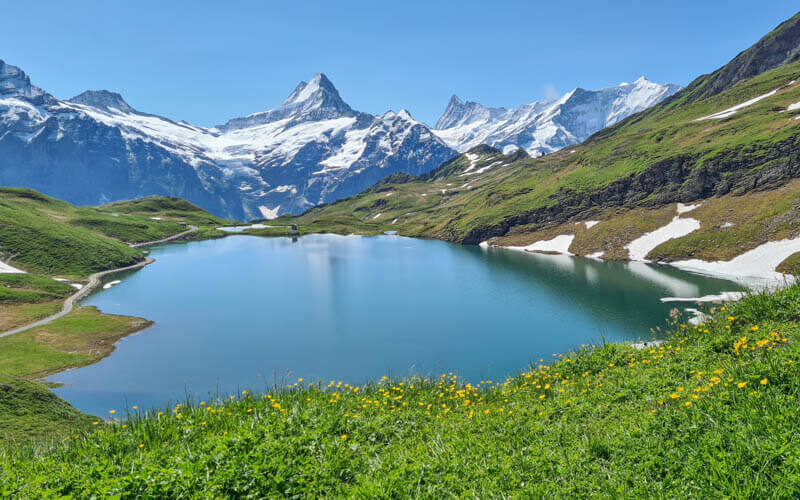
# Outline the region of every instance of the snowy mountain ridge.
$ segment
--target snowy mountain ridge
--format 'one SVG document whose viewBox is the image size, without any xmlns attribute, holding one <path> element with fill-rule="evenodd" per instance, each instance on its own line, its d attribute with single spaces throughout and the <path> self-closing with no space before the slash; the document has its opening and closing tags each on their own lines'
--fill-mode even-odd
<svg viewBox="0 0 800 500">
<path fill-rule="evenodd" d="M 351 109 L 325 74 L 317 73 L 309 82 L 300 82 L 279 107 L 233 119 L 215 127 L 200 127 L 135 110 L 117 93 L 104 90 L 87 91 L 64 101 L 31 84 L 30 78 L 19 68 L 0 62 L 0 185 L 30 187 L 77 204 L 94 204 L 155 194 L 183 197 L 221 216 L 246 219 L 301 212 L 316 205 L 354 195 L 390 174 L 400 172 L 417 175 L 428 172 L 464 150 L 484 142 L 507 151 L 519 147 L 540 155 L 578 142 L 594 132 L 664 98 L 673 88 L 642 80 L 599 91 L 576 90 L 553 102 L 528 104 L 515 109 L 490 108 L 454 97 L 434 130 L 416 120 L 405 110 L 374 115 Z"/>
<path fill-rule="evenodd" d="M 415 175 L 427 172 L 456 154 L 406 111 L 375 116 L 354 110 L 342 100 L 336 88 L 324 74 L 318 73 L 310 82 L 301 82 L 279 108 L 232 119 L 223 125 L 209 129 L 134 110 L 119 94 L 107 91 L 87 91 L 69 100 L 60 100 L 32 85 L 23 70 L 0 61 L 0 155 L 0 184 L 27 186 L 76 203 L 95 203 L 150 194 L 182 196 L 218 214 L 241 219 L 299 212 L 316 205 L 357 193 L 391 173 L 402 171 Z M 93 173 L 80 183 L 80 174 Z"/>
<path fill-rule="evenodd" d="M 658 84 L 641 77 L 632 83 L 623 82 L 616 86 L 595 90 L 574 89 L 557 100 L 534 102 L 512 109 L 488 107 L 476 102 L 464 101 L 453 95 L 433 131 L 453 149 L 463 152 L 481 144 L 486 144 L 507 153 L 523 148 L 534 158 L 580 142 L 596 132 L 657 103 L 681 89 L 680 85 Z"/>
</svg>

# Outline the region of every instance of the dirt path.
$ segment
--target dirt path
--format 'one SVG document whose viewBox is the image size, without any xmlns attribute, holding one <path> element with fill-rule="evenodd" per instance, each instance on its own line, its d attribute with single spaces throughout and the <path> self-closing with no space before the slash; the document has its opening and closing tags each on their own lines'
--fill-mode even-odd
<svg viewBox="0 0 800 500">
<path fill-rule="evenodd" d="M 15 328 L 2 333 L 0 333 L 0 338 L 24 331 L 47 324 L 66 315 L 71 312 L 75 304 L 87 295 L 99 285 L 102 277 L 119 272 L 138 269 L 155 262 L 154 258 L 146 258 L 145 260 L 133 265 L 115 269 L 98 272 L 89 276 L 88 283 L 84 286 L 76 293 L 70 296 L 65 300 L 62 308 L 59 312 L 47 317 L 24 326 Z M 190 226 L 188 230 L 160 240 L 131 244 L 130 247 L 137 247 L 150 246 L 164 243 L 175 240 L 198 230 L 198 226 Z"/>
<path fill-rule="evenodd" d="M 50 323 L 55 320 L 62 317 L 71 312 L 75 303 L 87 295 L 100 284 L 101 278 L 107 275 L 123 271 L 139 269 L 156 261 L 152 258 L 148 258 L 143 261 L 133 265 L 115 269 L 100 272 L 90 275 L 88 283 L 74 294 L 70 296 L 65 300 L 61 311 L 52 315 L 27 325 L 0 333 L 0 338 Z"/>
<path fill-rule="evenodd" d="M 181 238 L 182 237 L 198 230 L 198 226 L 189 226 L 189 229 L 183 232 L 158 240 L 146 242 L 130 244 L 131 247 L 134 248 L 146 246 L 151 246 L 164 243 Z"/>
</svg>

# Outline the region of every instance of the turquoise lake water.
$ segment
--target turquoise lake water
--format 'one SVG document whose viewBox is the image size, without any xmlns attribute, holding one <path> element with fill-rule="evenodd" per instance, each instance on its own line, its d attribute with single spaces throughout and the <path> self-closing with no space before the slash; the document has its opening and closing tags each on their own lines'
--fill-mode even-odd
<svg viewBox="0 0 800 500">
<path fill-rule="evenodd" d="M 162 407 L 190 395 L 203 399 L 244 389 L 261 390 L 298 379 L 360 383 L 387 375 L 456 373 L 471 381 L 498 380 L 581 344 L 653 338 L 650 329 L 664 324 L 669 309 L 691 304 L 662 304 L 659 299 L 666 296 L 694 297 L 739 288 L 733 283 L 683 272 L 666 266 L 613 262 L 473 247 L 393 236 L 365 237 L 314 235 L 297 238 L 263 238 L 237 235 L 217 240 L 166 245 L 151 250 L 157 262 L 137 272 L 111 277 L 123 282 L 92 295 L 83 302 L 109 313 L 139 316 L 155 321 L 154 326 L 120 341 L 114 354 L 96 364 L 52 376 L 48 380 L 66 385 L 55 391 L 82 410 L 99 415 L 136 404 L 141 408 Z"/>
</svg>

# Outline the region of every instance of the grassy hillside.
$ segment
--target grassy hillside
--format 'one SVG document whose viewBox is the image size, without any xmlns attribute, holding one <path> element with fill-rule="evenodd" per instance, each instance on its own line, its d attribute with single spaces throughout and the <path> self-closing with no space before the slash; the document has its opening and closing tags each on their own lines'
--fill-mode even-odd
<svg viewBox="0 0 800 500">
<path fill-rule="evenodd" d="M 404 235 L 430 237 L 473 244 L 490 238 L 539 232 L 559 225 L 627 213 L 631 219 L 636 210 L 658 210 L 672 203 L 716 199 L 748 219 L 749 207 L 738 198 L 746 194 L 774 190 L 800 176 L 800 109 L 789 110 L 790 105 L 800 102 L 800 61 L 788 56 L 773 64 L 755 64 L 753 57 L 769 59 L 768 48 L 798 43 L 793 34 L 800 25 L 799 14 L 712 75 L 704 75 L 667 101 L 600 132 L 579 145 L 535 160 L 518 154 L 505 156 L 484 146 L 450 161 L 432 173 L 419 177 L 395 176 L 356 196 L 326 206 L 314 208 L 299 217 L 283 221 L 316 228 L 351 226 L 360 232 L 375 233 L 393 229 Z M 665 250 L 663 254 L 678 258 L 696 251 L 715 255 L 714 242 L 720 239 L 751 247 L 786 230 L 776 230 L 769 234 L 741 229 L 735 238 L 699 236 Z M 793 220 L 798 198 L 794 195 L 782 198 L 782 205 L 751 219 L 769 225 L 778 224 L 783 216 Z M 762 99 L 723 118 L 701 119 L 764 95 Z"/>
<path fill-rule="evenodd" d="M 84 277 L 93 272 L 129 265 L 144 258 L 141 251 L 132 248 L 127 244 L 161 239 L 185 231 L 187 225 L 213 225 L 230 223 L 184 201 L 171 198 L 155 197 L 94 207 L 78 207 L 43 195 L 33 190 L 13 188 L 0 188 L 0 255 L 4 261 L 29 272 L 78 277 Z"/>
<path fill-rule="evenodd" d="M 24 496 L 72 495 L 177 496 L 325 496 L 555 496 L 790 497 L 800 491 L 800 454 L 797 447 L 800 386 L 800 285 L 773 294 L 750 296 L 738 303 L 710 308 L 711 319 L 695 328 L 676 313 L 670 320 L 667 344 L 639 350 L 623 345 L 590 346 L 529 369 L 510 379 L 467 384 L 449 373 L 435 379 L 381 380 L 357 387 L 339 382 L 298 379 L 291 387 L 266 394 L 244 392 L 222 400 L 187 403 L 148 414 L 137 408 L 125 419 L 124 410 L 109 408 L 108 424 L 98 420 L 93 432 L 79 432 L 60 442 L 8 447 L 0 456 L 0 492 Z"/>
<path fill-rule="evenodd" d="M 96 418 L 82 413 L 71 406 L 40 384 L 16 377 L 12 377 L 0 374 L 0 423 L 0 444 L 25 446 L 32 440 L 51 439 L 57 436 L 73 435 L 82 430 L 88 430 Z"/>
</svg>

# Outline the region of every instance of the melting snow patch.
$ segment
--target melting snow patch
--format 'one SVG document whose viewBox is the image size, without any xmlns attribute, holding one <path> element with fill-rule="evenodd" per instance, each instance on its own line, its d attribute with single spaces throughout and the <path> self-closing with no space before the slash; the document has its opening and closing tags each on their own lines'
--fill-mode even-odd
<svg viewBox="0 0 800 500">
<path fill-rule="evenodd" d="M 64 278 L 52 278 L 53 280 L 61 282 L 68 282 L 68 280 Z"/>
<path fill-rule="evenodd" d="M 693 308 L 687 308 L 684 310 L 694 316 L 688 320 L 690 324 L 697 325 L 703 324 L 709 317 L 703 312 Z"/>
<path fill-rule="evenodd" d="M 479 247 L 484 248 L 489 248 L 490 244 L 489 244 L 488 240 L 486 240 L 479 243 Z"/>
<path fill-rule="evenodd" d="M 700 297 L 690 297 L 686 298 L 680 297 L 664 297 L 659 300 L 663 303 L 674 302 L 692 302 L 696 303 L 717 302 L 738 301 L 746 294 L 743 292 L 721 292 L 720 294 L 712 295 L 707 295 Z"/>
<path fill-rule="evenodd" d="M 586 255 L 587 258 L 595 259 L 598 260 L 602 260 L 602 256 L 604 255 L 604 251 L 599 251 L 594 253 Z"/>
<path fill-rule="evenodd" d="M 800 102 L 799 102 L 791 104 L 787 107 L 787 111 L 791 111 L 795 110 L 800 109 Z"/>
<path fill-rule="evenodd" d="M 150 217 L 151 220 L 160 221 L 163 219 L 160 217 Z"/>
<path fill-rule="evenodd" d="M 115 280 L 113 281 L 112 281 L 103 285 L 103 289 L 109 289 L 113 286 L 117 284 L 121 283 L 121 280 Z"/>
<path fill-rule="evenodd" d="M 693 120 L 696 121 L 700 121 L 712 119 L 722 119 L 731 116 L 739 110 L 756 103 L 775 94 L 778 88 L 767 93 L 744 102 L 722 111 Z"/>
<path fill-rule="evenodd" d="M 398 220 L 398 218 L 396 218 L 390 223 L 392 224 L 396 224 Z"/>
<path fill-rule="evenodd" d="M 724 228 L 728 228 L 736 226 L 735 225 L 735 224 L 731 222 L 725 222 L 725 223 L 720 226 L 720 227 L 724 229 Z"/>
<path fill-rule="evenodd" d="M 698 208 L 703 204 L 701 203 L 693 204 L 689 204 L 677 203 L 677 212 L 679 215 L 685 213 L 689 212 Z"/>
<path fill-rule="evenodd" d="M 584 222 L 586 229 L 590 229 L 591 228 L 597 224 L 599 224 L 600 221 L 593 220 L 589 220 Z"/>
<path fill-rule="evenodd" d="M 728 261 L 715 261 L 711 262 L 695 259 L 673 262 L 672 265 L 683 269 L 732 279 L 746 285 L 760 284 L 768 284 L 788 280 L 786 276 L 775 271 L 776 267 L 784 260 L 794 253 L 800 252 L 800 236 L 798 238 L 767 242 Z"/>
<path fill-rule="evenodd" d="M 271 208 L 262 205 L 258 207 L 258 208 L 263 217 L 268 220 L 270 219 L 274 219 L 278 217 L 278 212 L 280 208 L 280 205 L 277 206 L 271 209 Z"/>
<path fill-rule="evenodd" d="M 71 286 L 79 290 L 83 288 L 83 285 L 78 283 L 70 283 L 70 287 Z"/>
<path fill-rule="evenodd" d="M 373 220 L 379 218 L 382 214 L 383 213 L 379 213 L 377 214 L 373 217 L 372 218 Z"/>
<path fill-rule="evenodd" d="M 25 273 L 25 271 L 18 269 L 3 262 L 0 262 L 0 274 L 24 273 Z"/>
<path fill-rule="evenodd" d="M 670 223 L 654 231 L 645 234 L 634 240 L 625 247 L 629 252 L 629 259 L 636 261 L 644 261 L 649 252 L 661 244 L 671 239 L 682 237 L 700 228 L 700 221 L 690 218 L 680 218 L 676 216 Z"/>
<path fill-rule="evenodd" d="M 527 246 L 509 246 L 504 248 L 516 250 L 521 250 L 531 252 L 554 252 L 567 255 L 574 255 L 568 251 L 576 235 L 565 234 L 557 236 L 550 240 L 541 240 Z"/>
</svg>

